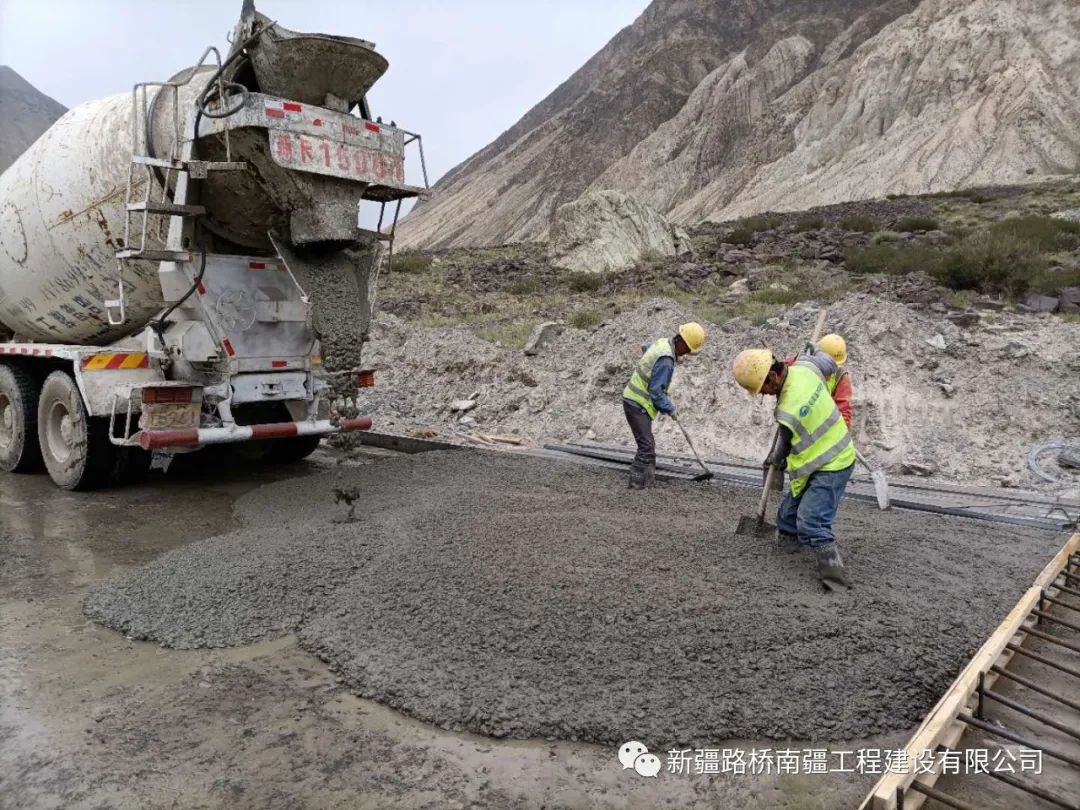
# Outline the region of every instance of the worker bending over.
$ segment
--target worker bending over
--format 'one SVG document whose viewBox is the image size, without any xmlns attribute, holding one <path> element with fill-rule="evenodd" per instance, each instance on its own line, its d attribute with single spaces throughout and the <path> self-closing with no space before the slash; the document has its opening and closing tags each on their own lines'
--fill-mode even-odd
<svg viewBox="0 0 1080 810">
<path fill-rule="evenodd" d="M 841 371 L 831 355 L 821 351 L 800 358 L 790 366 L 766 349 L 750 349 L 739 353 L 732 368 L 737 382 L 750 393 L 777 396 L 775 418 L 779 424 L 778 439 L 764 465 L 787 470 L 791 487 L 779 506 L 777 517 L 777 539 L 782 551 L 793 552 L 802 547 L 812 548 L 817 556 L 819 578 L 828 587 L 849 586 L 833 528 L 833 523 L 856 459 L 854 446 L 846 424 L 829 392 L 827 381 Z"/>
<path fill-rule="evenodd" d="M 849 430 L 851 430 L 853 412 L 852 405 L 853 392 L 850 374 L 844 367 L 847 359 L 847 352 L 846 343 L 842 336 L 834 333 L 823 337 L 815 348 L 831 356 L 839 367 L 839 371 L 826 380 L 826 385 Z M 785 362 L 788 366 L 793 365 L 799 358 L 797 354 L 788 357 Z M 807 344 L 809 348 L 813 344 Z"/>
<path fill-rule="evenodd" d="M 624 412 L 638 448 L 630 469 L 629 484 L 630 489 L 643 489 L 651 483 L 655 474 L 655 442 L 651 424 L 660 412 L 676 418 L 676 406 L 668 394 L 677 359 L 686 355 L 699 353 L 705 340 L 705 331 L 699 323 L 691 322 L 680 326 L 674 338 L 661 338 L 650 344 L 642 344 L 643 353 L 623 392 Z"/>
</svg>

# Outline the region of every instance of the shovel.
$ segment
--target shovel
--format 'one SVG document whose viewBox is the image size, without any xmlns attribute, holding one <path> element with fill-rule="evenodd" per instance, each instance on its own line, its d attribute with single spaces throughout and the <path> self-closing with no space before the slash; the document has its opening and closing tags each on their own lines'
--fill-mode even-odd
<svg viewBox="0 0 1080 810">
<path fill-rule="evenodd" d="M 872 467 L 861 453 L 856 450 L 856 456 L 860 463 L 864 465 L 870 474 L 873 481 L 877 502 L 880 510 L 887 510 L 890 506 L 890 499 L 887 479 L 883 471 Z"/>
<path fill-rule="evenodd" d="M 688 432 L 676 416 L 671 416 L 672 420 L 676 422 L 683 434 L 686 441 L 699 465 L 701 466 L 704 472 L 694 476 L 692 480 L 696 482 L 708 481 L 714 477 L 714 473 L 709 470 L 698 453 L 692 441 Z"/>
</svg>

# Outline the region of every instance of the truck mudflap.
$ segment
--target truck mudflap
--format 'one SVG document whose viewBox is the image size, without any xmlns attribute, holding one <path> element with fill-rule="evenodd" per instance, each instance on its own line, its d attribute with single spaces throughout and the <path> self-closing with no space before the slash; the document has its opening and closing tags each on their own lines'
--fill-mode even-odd
<svg viewBox="0 0 1080 810">
<path fill-rule="evenodd" d="M 371 429 L 372 421 L 370 417 L 340 419 L 336 424 L 329 420 L 273 423 L 260 425 L 162 430 L 143 430 L 137 435 L 139 446 L 145 450 L 166 450 L 173 447 L 188 447 L 212 444 L 221 444 L 254 440 L 289 438 L 300 436 L 325 435 Z"/>
</svg>

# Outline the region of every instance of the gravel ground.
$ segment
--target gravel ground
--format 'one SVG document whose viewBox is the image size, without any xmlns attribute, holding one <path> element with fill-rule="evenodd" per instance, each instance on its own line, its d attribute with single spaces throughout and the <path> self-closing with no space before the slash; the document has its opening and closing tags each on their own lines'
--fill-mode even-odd
<svg viewBox="0 0 1080 810">
<path fill-rule="evenodd" d="M 136 637 L 179 648 L 238 645 L 297 631 L 302 646 L 328 662 L 350 689 L 448 729 L 465 729 L 500 737 L 545 737 L 613 744 L 636 738 L 650 745 L 713 744 L 726 739 L 848 740 L 911 727 L 924 714 L 1061 543 L 1059 536 L 845 503 L 837 529 L 856 589 L 839 595 L 822 591 L 808 556 L 776 554 L 767 542 L 731 534 L 739 516 L 754 511 L 754 492 L 717 486 L 663 481 L 649 494 L 627 492 L 623 475 L 604 470 L 503 454 L 448 451 L 398 458 L 333 473 L 264 486 L 240 500 L 237 510 L 243 529 L 180 548 L 89 595 L 84 608 L 91 618 Z M 344 522 L 346 508 L 332 502 L 335 487 L 360 490 L 356 522 Z"/>
</svg>

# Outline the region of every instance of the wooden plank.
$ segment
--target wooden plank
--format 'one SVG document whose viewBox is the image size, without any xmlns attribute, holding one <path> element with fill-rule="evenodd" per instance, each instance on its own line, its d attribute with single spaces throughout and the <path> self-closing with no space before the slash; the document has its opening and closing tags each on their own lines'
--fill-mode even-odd
<svg viewBox="0 0 1080 810">
<path fill-rule="evenodd" d="M 1080 549 L 1080 532 L 1073 535 L 1047 565 L 1003 621 L 975 655 L 923 721 L 906 746 L 909 761 L 926 749 L 935 750 L 940 744 L 953 749 L 964 734 L 965 725 L 956 720 L 957 714 L 972 702 L 981 674 L 986 674 L 985 681 L 990 686 L 997 678 L 996 674 L 988 672 L 995 663 L 1005 666 L 1013 655 L 1005 646 L 1016 636 L 1020 636 L 1020 644 L 1026 636 L 1024 629 L 1030 618 L 1030 611 L 1038 605 L 1042 590 L 1052 591 L 1054 581 L 1068 563 L 1070 555 Z M 913 773 L 901 774 L 884 774 L 859 810 L 896 810 L 897 789 L 906 789 L 916 779 Z M 913 792 L 905 801 L 905 810 L 917 810 L 926 799 L 921 793 Z M 932 773 L 919 775 L 920 783 L 932 786 L 939 776 L 936 770 Z"/>
</svg>

